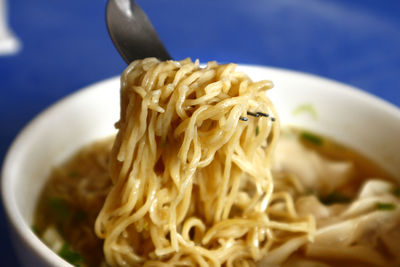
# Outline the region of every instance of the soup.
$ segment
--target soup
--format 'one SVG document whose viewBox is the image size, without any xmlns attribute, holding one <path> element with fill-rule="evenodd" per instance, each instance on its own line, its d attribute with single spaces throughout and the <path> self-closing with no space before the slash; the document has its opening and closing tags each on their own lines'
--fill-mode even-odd
<svg viewBox="0 0 400 267">
<path fill-rule="evenodd" d="M 306 131 L 289 129 L 280 134 L 279 118 L 268 96 L 273 84 L 267 80 L 254 82 L 243 73 L 235 71 L 235 64 L 218 65 L 215 61 L 202 67 L 190 60 L 161 62 L 153 58 L 133 62 L 123 73 L 121 79 L 121 116 L 116 125 L 118 132 L 114 140 L 87 148 L 63 167 L 57 169 L 45 189 L 39 206 L 36 227 L 39 234 L 56 252 L 76 265 L 145 266 L 234 266 L 319 265 L 341 263 L 385 266 L 398 263 L 399 207 L 398 187 L 382 172 L 353 152 Z"/>
<path fill-rule="evenodd" d="M 280 140 L 278 144 L 277 153 L 281 153 L 273 168 L 275 177 L 279 177 L 277 191 L 282 184 L 290 185 L 297 209 L 303 215 L 312 214 L 316 216 L 317 232 L 319 227 L 335 223 L 337 215 L 342 214 L 357 202 L 361 189 L 387 187 L 386 193 L 391 201 L 376 200 L 374 206 L 363 212 L 367 214 L 376 211 L 393 215 L 393 221 L 398 223 L 389 233 L 393 234 L 392 243 L 375 245 L 370 247 L 385 258 L 384 262 L 398 261 L 397 239 L 400 232 L 400 226 L 399 217 L 395 213 L 399 204 L 400 188 L 390 176 L 370 161 L 359 154 L 329 139 L 301 129 L 293 128 L 285 128 L 282 132 Z M 34 228 L 43 241 L 57 253 L 72 264 L 82 266 L 106 266 L 102 249 L 103 241 L 95 236 L 94 229 L 94 223 L 112 183 L 108 173 L 108 158 L 114 138 L 110 137 L 85 147 L 65 163 L 54 169 L 43 191 L 35 213 Z M 284 266 L 299 266 L 300 263 L 307 264 L 311 262 L 342 266 L 346 263 L 356 266 L 366 266 L 365 260 L 344 251 L 337 251 L 338 247 L 335 244 L 335 251 L 331 251 L 334 245 L 328 245 L 321 248 L 325 251 L 323 255 L 312 247 L 308 251 L 301 247 L 289 257 Z M 310 162 L 309 157 L 318 157 L 317 168 L 327 168 L 336 167 L 331 172 L 340 175 L 341 183 L 333 185 L 329 190 L 319 185 L 317 181 L 305 181 L 299 180 L 292 174 L 305 172 L 300 170 L 294 171 L 293 163 L 288 160 L 293 153 L 299 153 L 296 157 Z M 275 216 L 279 216 L 279 208 L 271 206 L 276 209 Z M 367 229 L 363 234 L 372 234 L 371 229 Z M 376 238 L 387 238 L 386 233 Z M 348 249 L 349 245 L 343 245 L 343 249 Z M 315 174 L 317 180 L 321 174 Z M 361 242 L 364 237 L 359 237 Z M 375 263 L 372 259 L 371 266 Z M 367 243 L 368 248 L 372 245 Z"/>
</svg>

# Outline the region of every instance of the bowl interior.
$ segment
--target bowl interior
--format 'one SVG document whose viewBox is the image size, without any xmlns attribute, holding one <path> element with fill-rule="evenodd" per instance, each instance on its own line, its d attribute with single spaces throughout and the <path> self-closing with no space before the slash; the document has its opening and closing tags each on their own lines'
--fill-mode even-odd
<svg viewBox="0 0 400 267">
<path fill-rule="evenodd" d="M 34 247 L 43 258 L 55 257 L 30 230 L 37 197 L 53 166 L 57 165 L 83 145 L 116 132 L 113 126 L 119 116 L 119 78 L 115 78 L 99 83 L 78 92 L 57 103 L 35 118 L 18 136 L 7 155 L 3 168 L 2 194 L 4 203 L 11 222 L 17 233 L 30 247 Z M 254 80 L 269 79 L 273 81 L 275 86 L 270 95 L 280 116 L 282 123 L 302 127 L 332 138 L 360 152 L 380 165 L 396 177 L 400 177 L 400 143 L 397 138 L 400 134 L 400 109 L 351 87 L 325 79 L 306 74 L 278 69 L 241 65 L 239 68 L 249 74 Z M 308 112 L 296 112 L 300 106 L 308 106 L 316 110 L 315 114 Z"/>
</svg>

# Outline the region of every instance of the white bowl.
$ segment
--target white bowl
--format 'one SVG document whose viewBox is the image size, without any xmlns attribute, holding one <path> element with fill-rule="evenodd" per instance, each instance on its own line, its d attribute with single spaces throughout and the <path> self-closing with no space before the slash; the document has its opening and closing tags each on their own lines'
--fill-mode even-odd
<svg viewBox="0 0 400 267">
<path fill-rule="evenodd" d="M 25 266 L 71 266 L 44 245 L 31 229 L 34 208 L 39 194 L 53 166 L 57 165 L 83 145 L 97 139 L 111 134 L 115 131 L 113 126 L 119 116 L 119 78 L 115 77 L 81 90 L 55 104 L 36 117 L 18 136 L 12 145 L 6 157 L 2 172 L 2 197 L 12 230 L 12 236 L 15 248 L 20 261 Z M 400 109 L 392 105 L 352 87 L 340 83 L 310 75 L 286 70 L 254 66 L 241 65 L 239 68 L 251 76 L 254 80 L 269 79 L 273 81 L 275 86 L 270 95 L 274 102 L 283 123 L 299 126 L 332 138 L 360 152 L 374 161 L 396 177 L 400 177 Z M 294 112 L 300 105 L 312 105 L 318 113 L 316 117 L 306 112 L 298 114 Z"/>
</svg>

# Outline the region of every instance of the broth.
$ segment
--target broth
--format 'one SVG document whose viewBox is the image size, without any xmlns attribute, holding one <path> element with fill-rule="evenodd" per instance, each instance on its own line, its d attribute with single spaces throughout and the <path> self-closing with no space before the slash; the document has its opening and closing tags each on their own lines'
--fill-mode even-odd
<svg viewBox="0 0 400 267">
<path fill-rule="evenodd" d="M 331 225 L 335 219 L 332 215 L 340 215 L 348 209 L 365 183 L 366 179 L 378 177 L 383 181 L 388 181 L 393 184 L 393 194 L 397 199 L 397 203 L 377 203 L 377 209 L 388 212 L 399 209 L 396 205 L 399 201 L 400 191 L 393 178 L 363 156 L 333 141 L 301 129 L 287 128 L 282 132 L 276 153 L 282 152 L 281 157 L 275 157 L 273 170 L 274 174 L 275 190 L 278 191 L 284 185 L 291 184 L 292 193 L 299 216 L 307 216 L 308 212 L 315 216 L 317 229 Z M 57 253 L 72 264 L 78 266 L 106 266 L 102 249 L 103 241 L 97 238 L 94 232 L 94 223 L 112 184 L 108 172 L 108 163 L 110 150 L 114 139 L 108 138 L 85 147 L 65 163 L 54 168 L 42 192 L 36 209 L 33 227 L 38 236 L 51 248 Z M 296 163 L 288 162 L 291 157 L 295 157 L 295 152 L 285 150 L 285 146 L 299 146 L 294 150 L 303 152 L 313 157 L 323 158 L 325 164 L 331 164 L 321 168 L 326 170 L 335 166 L 340 167 L 341 171 L 347 166 L 351 166 L 344 182 L 336 181 L 334 185 L 329 185 L 329 180 L 319 184 L 320 178 L 316 175 L 319 180 L 312 181 L 302 180 L 300 168 L 296 169 Z M 343 260 L 337 255 L 330 259 L 324 256 L 320 256 L 316 251 L 320 251 L 325 255 L 332 246 L 322 245 L 317 248 L 304 244 L 293 252 L 283 266 L 309 266 L 309 264 L 328 264 L 342 266 L 346 263 L 352 266 L 365 266 L 363 259 L 353 258 Z M 398 255 L 394 255 L 386 245 L 378 244 L 374 249 L 389 262 L 393 261 L 397 263 Z M 331 216 L 322 216 L 312 209 L 307 209 L 311 205 L 300 205 L 316 200 L 323 204 L 315 207 L 327 209 Z M 279 219 L 279 205 L 272 202 L 270 209 L 276 209 L 275 216 Z M 400 233 L 399 221 L 393 230 Z M 303 156 L 298 156 L 306 162 L 314 162 Z M 316 232 L 316 245 L 319 241 L 318 230 Z M 359 245 L 357 240 L 352 246 Z M 300 161 L 299 166 L 304 165 Z M 314 195 L 315 199 L 311 200 Z"/>
</svg>

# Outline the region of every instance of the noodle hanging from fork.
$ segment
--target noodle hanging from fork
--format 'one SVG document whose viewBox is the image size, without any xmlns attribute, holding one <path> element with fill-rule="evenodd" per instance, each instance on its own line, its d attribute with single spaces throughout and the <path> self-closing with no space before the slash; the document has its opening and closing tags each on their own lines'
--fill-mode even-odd
<svg viewBox="0 0 400 267">
<path fill-rule="evenodd" d="M 110 173 L 113 184 L 95 224 L 96 235 L 104 239 L 104 251 L 107 263 L 113 266 L 132 265 L 159 266 L 163 264 L 185 266 L 248 266 L 259 260 L 294 236 L 305 236 L 304 240 L 311 239 L 315 226 L 312 218 L 298 218 L 293 209 L 293 201 L 289 195 L 275 194 L 273 178 L 271 172 L 271 155 L 279 134 L 279 119 L 271 102 L 267 96 L 267 91 L 274 85 L 269 81 L 253 82 L 244 74 L 235 70 L 236 64 L 219 65 L 215 62 L 210 62 L 204 67 L 190 60 L 160 62 L 152 57 L 131 63 L 121 76 L 121 108 L 120 119 L 116 125 L 118 132 L 111 154 Z M 269 214 L 269 208 L 272 202 L 279 202 L 283 207 L 278 214 L 286 214 L 285 219 L 276 222 Z M 280 260 L 284 261 L 285 253 L 281 253 Z"/>
</svg>

